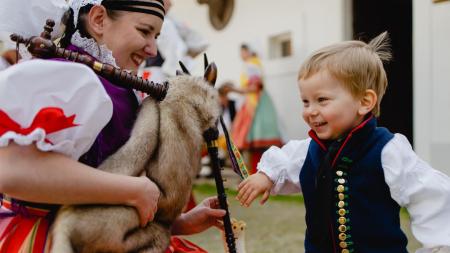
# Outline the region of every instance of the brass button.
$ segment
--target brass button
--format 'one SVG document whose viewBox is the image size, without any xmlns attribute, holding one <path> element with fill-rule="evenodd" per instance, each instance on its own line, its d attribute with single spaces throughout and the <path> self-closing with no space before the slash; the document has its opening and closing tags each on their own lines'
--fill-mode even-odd
<svg viewBox="0 0 450 253">
<path fill-rule="evenodd" d="M 344 225 L 340 225 L 338 228 L 339 231 L 342 232 L 342 233 L 347 231 L 347 227 Z"/>
<path fill-rule="evenodd" d="M 339 200 L 338 205 L 339 208 L 343 208 L 345 206 L 345 202 L 344 201 L 340 201 Z"/>
<path fill-rule="evenodd" d="M 339 245 L 340 247 L 345 249 L 346 247 L 347 249 L 347 243 L 343 241 L 339 243 Z"/>
<path fill-rule="evenodd" d="M 339 237 L 339 240 L 344 241 L 347 239 L 347 235 L 344 233 L 340 233 L 338 237 Z"/>
<path fill-rule="evenodd" d="M 344 209 L 340 209 L 339 208 L 338 213 L 340 216 L 344 216 L 346 214 L 346 210 Z"/>
<path fill-rule="evenodd" d="M 344 200 L 345 199 L 345 195 L 343 193 L 339 193 L 338 196 L 339 200 Z"/>
<path fill-rule="evenodd" d="M 348 249 L 344 249 L 340 252 L 343 253 L 349 253 L 349 250 Z"/>
<path fill-rule="evenodd" d="M 342 225 L 346 223 L 347 221 L 348 220 L 344 217 L 339 217 L 338 220 L 338 222 Z"/>
<path fill-rule="evenodd" d="M 338 183 L 343 184 L 347 183 L 346 182 L 346 180 L 342 178 L 339 178 L 338 181 Z"/>
<path fill-rule="evenodd" d="M 336 174 L 340 177 L 343 176 L 343 171 L 338 170 L 337 172 L 336 170 Z"/>
<path fill-rule="evenodd" d="M 339 193 L 340 193 L 344 192 L 345 188 L 343 185 L 338 185 L 336 189 Z"/>
</svg>

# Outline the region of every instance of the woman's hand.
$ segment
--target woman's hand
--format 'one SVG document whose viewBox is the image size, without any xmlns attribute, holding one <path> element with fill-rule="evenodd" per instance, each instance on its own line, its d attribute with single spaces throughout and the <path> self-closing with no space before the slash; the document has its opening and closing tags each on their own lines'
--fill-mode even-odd
<svg viewBox="0 0 450 253">
<path fill-rule="evenodd" d="M 152 181 L 145 177 L 135 177 L 109 173 L 87 166 L 64 155 L 52 152 L 42 152 L 33 145 L 23 146 L 12 143 L 6 147 L 0 148 L 0 192 L 14 198 L 32 202 L 69 205 L 84 204 L 94 204 L 125 205 L 135 207 L 138 212 L 141 225 L 145 225 L 149 220 L 153 220 L 157 207 L 160 192 L 158 188 Z"/>
<path fill-rule="evenodd" d="M 174 223 L 172 229 L 172 234 L 184 235 L 188 235 L 192 234 L 199 233 L 211 227 L 211 226 L 215 226 L 220 229 L 224 228 L 219 219 L 226 214 L 226 211 L 222 209 L 218 209 L 219 207 L 219 202 L 217 197 L 210 197 L 205 199 L 199 204 L 195 207 L 186 213 L 182 214 Z"/>
<path fill-rule="evenodd" d="M 149 221 L 152 221 L 157 211 L 158 200 L 160 195 L 160 192 L 156 184 L 146 177 L 143 176 L 136 178 L 139 182 L 141 186 L 140 187 L 140 191 L 137 196 L 136 200 L 130 204 L 137 209 L 140 219 L 140 225 L 144 227 Z"/>
</svg>

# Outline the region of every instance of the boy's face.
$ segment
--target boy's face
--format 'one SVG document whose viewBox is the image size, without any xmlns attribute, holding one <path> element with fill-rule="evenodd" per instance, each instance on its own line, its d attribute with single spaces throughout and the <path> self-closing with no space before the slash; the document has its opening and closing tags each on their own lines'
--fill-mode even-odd
<svg viewBox="0 0 450 253">
<path fill-rule="evenodd" d="M 320 139 L 325 140 L 333 140 L 339 138 L 342 134 L 356 126 L 362 122 L 364 115 L 359 112 L 362 106 L 360 99 L 354 97 L 347 88 L 342 85 L 341 82 L 332 76 L 326 71 L 321 71 L 305 79 L 299 80 L 299 87 L 302 101 L 304 106 L 303 111 L 303 119 L 315 132 Z"/>
</svg>

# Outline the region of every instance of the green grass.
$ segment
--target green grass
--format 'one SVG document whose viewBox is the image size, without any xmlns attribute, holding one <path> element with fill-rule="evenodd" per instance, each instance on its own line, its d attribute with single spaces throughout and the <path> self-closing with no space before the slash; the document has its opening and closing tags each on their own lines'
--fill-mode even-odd
<svg viewBox="0 0 450 253">
<path fill-rule="evenodd" d="M 270 197 L 271 201 L 293 202 L 303 203 L 303 196 L 301 195 L 295 194 L 297 195 L 286 195 L 272 196 Z M 217 194 L 215 186 L 210 184 L 205 183 L 203 184 L 194 185 L 194 191 L 202 194 L 209 195 L 215 195 Z M 227 196 L 234 197 L 237 195 L 237 190 L 227 189 L 226 192 Z"/>
</svg>

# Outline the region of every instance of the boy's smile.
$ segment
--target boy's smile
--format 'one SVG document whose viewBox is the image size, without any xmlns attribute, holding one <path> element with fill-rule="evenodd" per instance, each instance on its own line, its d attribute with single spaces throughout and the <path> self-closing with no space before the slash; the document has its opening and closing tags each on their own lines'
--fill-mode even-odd
<svg viewBox="0 0 450 253">
<path fill-rule="evenodd" d="M 364 117 L 360 112 L 362 107 L 360 99 L 353 96 L 348 88 L 344 87 L 342 83 L 331 75 L 326 71 L 320 71 L 305 79 L 299 80 L 299 87 L 304 107 L 303 110 L 303 118 L 320 139 L 327 140 L 333 140 L 338 138 L 344 133 L 361 123 Z"/>
</svg>

